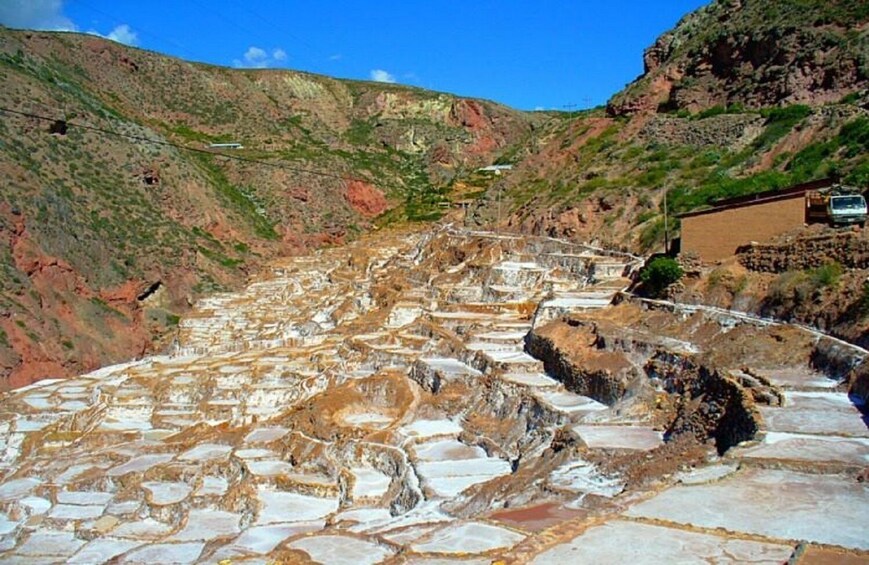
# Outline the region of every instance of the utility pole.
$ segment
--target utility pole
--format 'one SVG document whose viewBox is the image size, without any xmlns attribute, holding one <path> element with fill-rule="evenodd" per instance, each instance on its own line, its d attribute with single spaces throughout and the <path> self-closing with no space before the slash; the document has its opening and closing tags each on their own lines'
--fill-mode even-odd
<svg viewBox="0 0 869 565">
<path fill-rule="evenodd" d="M 665 190 L 663 199 L 664 211 L 665 250 L 665 254 L 669 255 L 670 246 L 669 243 L 669 234 L 668 215 L 668 211 L 667 190 Z"/>
<path fill-rule="evenodd" d="M 498 204 L 497 221 L 496 230 L 500 229 L 501 219 L 501 195 L 503 188 L 500 184 L 499 186 L 498 191 Z"/>
</svg>

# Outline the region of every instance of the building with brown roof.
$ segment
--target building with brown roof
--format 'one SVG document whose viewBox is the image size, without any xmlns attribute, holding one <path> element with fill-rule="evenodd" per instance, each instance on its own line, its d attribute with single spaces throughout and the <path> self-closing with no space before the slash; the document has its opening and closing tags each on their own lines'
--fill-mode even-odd
<svg viewBox="0 0 869 565">
<path fill-rule="evenodd" d="M 832 186 L 833 182 L 830 178 L 798 185 L 782 190 L 770 191 L 718 201 L 712 208 L 681 214 L 681 253 L 698 254 L 702 262 L 715 262 L 735 254 L 738 248 L 753 241 L 763 242 L 807 224 L 806 192 Z"/>
</svg>

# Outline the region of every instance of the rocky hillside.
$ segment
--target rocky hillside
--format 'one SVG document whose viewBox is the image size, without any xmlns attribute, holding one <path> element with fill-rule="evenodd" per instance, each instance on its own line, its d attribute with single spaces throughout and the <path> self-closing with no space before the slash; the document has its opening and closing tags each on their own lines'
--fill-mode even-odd
<svg viewBox="0 0 869 565">
<path fill-rule="evenodd" d="M 797 103 L 814 105 L 835 102 L 864 85 L 869 75 L 869 52 L 866 47 L 869 6 L 860 0 L 837 0 L 826 2 L 799 0 L 768 2 L 760 0 L 718 0 L 682 19 L 675 29 L 662 35 L 644 54 L 645 72 L 640 78 L 612 99 L 607 108 L 609 114 L 615 116 L 664 110 L 697 112 L 717 105 L 726 106 L 762 107 Z"/>
<path fill-rule="evenodd" d="M 237 287 L 270 258 L 349 240 L 371 228 L 403 222 L 437 220 L 452 200 L 469 201 L 468 225 L 587 240 L 641 252 L 659 249 L 664 237 L 663 195 L 673 213 L 694 209 L 715 200 L 831 175 L 869 186 L 869 92 L 867 88 L 867 7 L 857 0 L 716 1 L 688 16 L 646 52 L 646 72 L 605 107 L 580 113 L 519 112 L 496 104 L 395 85 L 339 80 L 292 71 L 228 69 L 186 62 L 85 35 L 0 30 L 0 108 L 0 170 L 6 179 L 0 200 L 0 386 L 19 386 L 35 378 L 75 374 L 160 347 L 170 340 L 179 318 L 199 296 Z M 491 163 L 513 164 L 512 171 L 497 175 L 476 170 Z M 208 149 L 212 143 L 240 143 L 244 149 Z"/>
<path fill-rule="evenodd" d="M 828 2 L 793 0 L 774 2 L 719 0 L 685 17 L 674 30 L 663 35 L 645 52 L 646 73 L 611 100 L 606 107 L 569 116 L 552 114 L 547 122 L 537 129 L 523 152 L 508 156 L 516 165 L 512 173 L 492 185 L 468 217 L 476 225 L 500 224 L 513 230 L 602 241 L 638 251 L 658 250 L 664 239 L 663 200 L 667 193 L 670 212 L 686 212 L 722 198 L 778 188 L 832 175 L 861 186 L 869 186 L 869 58 L 869 35 L 867 3 L 847 0 Z"/>
<path fill-rule="evenodd" d="M 296 72 L 269 70 L 236 70 L 189 63 L 86 35 L 0 30 L 0 106 L 20 113 L 4 112 L 0 127 L 0 169 L 5 178 L 0 207 L 0 378 L 13 385 L 27 384 L 32 378 L 74 374 L 143 352 L 177 323 L 178 316 L 200 295 L 237 286 L 267 258 L 349 240 L 379 221 L 436 219 L 453 179 L 492 161 L 497 153 L 526 138 L 536 118 L 492 103 L 392 85 L 343 81 Z M 241 142 L 243 149 L 221 150 L 234 158 L 221 157 L 206 147 L 216 142 Z"/>
</svg>

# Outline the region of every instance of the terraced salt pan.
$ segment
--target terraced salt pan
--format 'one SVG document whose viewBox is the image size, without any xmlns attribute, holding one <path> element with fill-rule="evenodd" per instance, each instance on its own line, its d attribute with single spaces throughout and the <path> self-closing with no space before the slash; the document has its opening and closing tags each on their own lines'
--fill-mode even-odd
<svg viewBox="0 0 869 565">
<path fill-rule="evenodd" d="M 498 352 L 517 352 L 521 351 L 521 347 L 519 344 L 498 342 L 492 342 L 479 341 L 475 342 L 472 342 L 465 344 L 465 348 L 469 351 Z"/>
<path fill-rule="evenodd" d="M 0 502 L 4 502 L 13 501 L 21 498 L 28 494 L 35 488 L 43 482 L 39 479 L 27 477 L 29 478 L 15 479 L 6 482 L 0 485 Z"/>
<path fill-rule="evenodd" d="M 456 436 L 462 432 L 463 428 L 453 420 L 445 419 L 439 420 L 417 420 L 400 428 L 400 433 L 411 438 L 422 439 L 426 439 L 439 436 Z"/>
<path fill-rule="evenodd" d="M 247 529 L 233 542 L 230 548 L 261 555 L 267 554 L 271 552 L 286 539 L 297 535 L 321 530 L 325 525 L 323 521 L 314 521 L 290 524 L 280 524 L 264 526 L 255 526 Z"/>
<path fill-rule="evenodd" d="M 288 436 L 284 428 L 250 428 L 256 415 L 264 421 L 347 378 L 364 378 L 387 363 L 407 368 L 419 355 L 465 358 L 468 348 L 459 353 L 439 335 L 416 335 L 411 332 L 379 331 L 370 344 L 347 357 L 348 338 L 345 332 L 328 333 L 334 326 L 374 308 L 370 286 L 381 279 L 376 264 L 404 268 L 399 262 L 422 260 L 416 249 L 406 259 L 391 246 L 363 272 L 351 272 L 344 250 L 287 261 L 287 267 L 275 269 L 274 279 L 253 285 L 240 294 L 219 296 L 199 303 L 197 317 L 182 323 L 179 352 L 196 352 L 184 357 L 160 357 L 127 370 L 119 368 L 105 370 L 99 388 L 84 378 L 28 391 L 45 413 L 0 421 L 0 442 L 6 443 L 4 462 L 15 462 L 13 431 L 36 430 L 71 415 L 58 413 L 56 405 L 76 411 L 97 398 L 107 409 L 92 416 L 101 430 L 138 431 L 135 442 L 127 434 L 109 433 L 86 438 L 79 444 L 37 454 L 23 469 L 50 482 L 49 498 L 31 496 L 37 485 L 12 504 L 15 520 L 0 516 L 0 531 L 11 531 L 0 543 L 0 552 L 26 540 L 31 529 L 19 525 L 35 513 L 106 513 L 101 519 L 74 525 L 87 534 L 108 536 L 89 543 L 78 561 L 128 555 L 138 562 L 218 561 L 228 556 L 239 562 L 267 562 L 266 558 L 241 559 L 252 554 L 262 556 L 301 533 L 325 528 L 325 520 L 338 511 L 338 484 L 328 476 L 292 474 L 281 449 L 261 449 Z M 446 311 L 426 318 L 460 334 L 464 342 L 489 343 L 478 348 L 516 356 L 530 365 L 536 363 L 522 356 L 522 341 L 531 324 L 522 318 L 514 298 L 537 297 L 552 283 L 567 291 L 583 283 L 552 269 L 520 264 L 534 254 L 522 254 L 492 275 L 486 265 L 474 266 L 461 283 L 471 289 L 470 300 L 454 301 L 463 293 L 422 285 L 399 299 L 400 308 L 441 308 Z M 428 405 L 423 410 L 428 420 L 407 423 L 395 434 L 378 434 L 389 446 L 360 445 L 351 462 L 335 457 L 341 473 L 355 473 L 354 495 L 363 505 L 387 494 L 392 479 L 364 461 L 383 463 L 406 451 L 411 464 L 402 486 L 416 492 L 418 477 L 427 495 L 452 496 L 470 485 L 510 473 L 510 463 L 458 442 L 415 444 L 437 438 L 457 438 L 462 432 L 461 415 L 446 417 Z M 438 508 L 441 498 L 419 502 L 407 512 L 393 517 L 389 509 L 356 505 L 334 517 L 330 532 L 372 532 L 408 545 L 454 519 Z M 176 454 L 178 444 L 167 437 L 198 423 L 227 422 L 229 438 L 245 437 L 230 461 L 231 446 L 204 442 Z M 135 500 L 61 500 L 52 508 L 54 492 L 87 476 L 89 487 L 124 484 L 116 496 Z M 359 430 L 394 423 L 375 408 L 361 405 L 345 423 Z M 512 372 L 523 387 L 557 388 L 541 371 L 516 366 Z M 480 372 L 454 358 L 433 369 L 465 378 L 479 376 Z M 307 496 L 264 485 L 280 471 L 282 488 L 335 493 L 334 498 Z M 237 507 L 238 500 L 217 499 L 230 490 L 245 493 L 256 487 L 256 498 Z M 293 436 L 292 447 L 317 440 Z M 342 314 L 335 309 L 345 301 L 353 312 Z M 62 468 L 73 462 L 82 463 L 74 473 Z M 156 508 L 160 503 L 175 504 L 170 510 Z M 389 503 L 409 504 L 401 495 Z M 154 548 L 134 546 L 157 542 Z M 59 454 L 61 465 L 50 462 Z"/>
<path fill-rule="evenodd" d="M 484 321 L 488 322 L 503 321 L 508 321 L 514 318 L 514 316 L 507 314 L 494 315 L 490 313 L 482 312 L 452 311 L 436 311 L 429 314 L 433 319 L 470 321 Z"/>
<path fill-rule="evenodd" d="M 424 312 L 423 308 L 419 304 L 409 303 L 399 303 L 394 306 L 387 319 L 386 323 L 386 327 L 391 328 L 397 328 L 405 326 L 412 323 L 418 319 Z"/>
<path fill-rule="evenodd" d="M 802 369 L 784 369 L 771 371 L 765 370 L 757 370 L 756 372 L 767 379 L 773 384 L 780 387 L 791 388 L 804 388 L 833 389 L 837 387 L 839 382 L 833 379 L 828 378 L 822 374 L 812 373 Z"/>
<path fill-rule="evenodd" d="M 592 494 L 609 498 L 617 495 L 623 491 L 624 485 L 618 478 L 605 476 L 593 464 L 583 461 L 572 460 L 561 465 L 550 474 L 549 483 L 555 487 L 582 494 Z"/>
<path fill-rule="evenodd" d="M 138 541 L 126 540 L 110 538 L 98 538 L 89 542 L 84 546 L 72 557 L 66 562 L 72 564 L 91 565 L 99 563 L 104 563 L 115 557 L 127 552 L 143 544 Z"/>
<path fill-rule="evenodd" d="M 30 496 L 20 500 L 18 503 L 25 507 L 30 515 L 42 515 L 49 511 L 52 505 L 51 501 L 47 500 L 47 499 L 35 496 Z M 10 532 L 4 531 L 5 526 L 0 528 L 0 536 Z M 7 521 L 3 524 L 11 523 Z"/>
<path fill-rule="evenodd" d="M 105 505 L 113 498 L 113 494 L 106 492 L 84 491 L 58 491 L 56 496 L 57 502 L 62 504 L 83 505 Z"/>
<path fill-rule="evenodd" d="M 304 537 L 291 543 L 289 547 L 303 551 L 309 555 L 315 562 L 330 565 L 374 565 L 391 556 L 394 552 L 381 545 L 349 536 L 331 535 Z"/>
<path fill-rule="evenodd" d="M 274 477 L 288 474 L 292 472 L 293 466 L 286 462 L 278 460 L 266 460 L 247 460 L 246 465 L 248 470 L 252 475 L 260 477 Z"/>
<path fill-rule="evenodd" d="M 500 379 L 519 385 L 531 387 L 554 387 L 558 386 L 559 382 L 543 373 L 524 373 L 510 372 L 500 375 Z"/>
<path fill-rule="evenodd" d="M 527 334 L 527 331 L 492 331 L 481 333 L 476 335 L 476 338 L 483 341 L 500 342 L 509 342 L 522 343 Z"/>
<path fill-rule="evenodd" d="M 420 362 L 431 370 L 436 372 L 446 378 L 457 378 L 467 376 L 476 377 L 482 375 L 479 371 L 456 359 L 450 358 L 421 358 Z"/>
<path fill-rule="evenodd" d="M 483 451 L 478 448 L 469 448 L 457 442 L 442 442 L 437 446 L 423 453 L 423 461 L 416 464 L 417 473 L 422 478 L 423 484 L 431 489 L 437 496 L 446 497 L 455 497 L 470 486 L 488 481 L 499 476 L 510 474 L 512 470 L 510 463 L 501 459 L 477 454 L 473 450 Z M 451 443 L 458 444 L 462 449 L 445 445 Z"/>
<path fill-rule="evenodd" d="M 130 473 L 142 473 L 155 466 L 163 464 L 173 459 L 174 455 L 168 454 L 149 454 L 136 457 L 123 464 L 117 466 L 108 470 L 107 475 L 111 477 L 118 477 Z"/>
<path fill-rule="evenodd" d="M 289 492 L 278 491 L 262 487 L 258 489 L 257 495 L 260 505 L 260 510 L 257 517 L 256 525 L 265 525 L 286 522 L 302 522 L 322 519 L 338 510 L 338 499 L 321 498 Z"/>
<path fill-rule="evenodd" d="M 869 540 L 865 527 L 869 520 L 869 487 L 846 476 L 817 475 L 778 470 L 748 469 L 734 474 L 716 483 L 693 486 L 675 486 L 629 509 L 625 514 L 631 517 L 656 519 L 708 528 L 717 528 L 787 540 L 802 540 L 864 550 L 869 548 Z"/>
<path fill-rule="evenodd" d="M 737 471 L 738 467 L 736 464 L 728 464 L 723 464 L 712 465 L 677 473 L 676 480 L 684 484 L 690 485 L 711 482 L 721 479 Z"/>
<path fill-rule="evenodd" d="M 105 510 L 105 506 L 101 505 L 96 506 L 92 505 L 78 505 L 56 504 L 48 514 L 50 518 L 58 520 L 68 520 L 72 521 L 79 520 L 87 520 L 99 518 Z"/>
<path fill-rule="evenodd" d="M 234 456 L 240 459 L 246 460 L 251 459 L 257 459 L 274 458 L 278 457 L 278 454 L 272 450 L 260 448 L 251 448 L 249 449 L 239 449 L 234 452 Z"/>
<path fill-rule="evenodd" d="M 155 563 L 170 563 L 174 565 L 183 565 L 196 562 L 201 554 L 205 544 L 204 542 L 189 542 L 185 543 L 166 543 L 150 545 L 134 550 L 125 556 L 121 562 L 134 564 L 151 565 Z"/>
<path fill-rule="evenodd" d="M 160 506 L 175 504 L 185 500 L 193 489 L 187 484 L 183 482 L 144 482 L 140 485 L 149 492 L 149 503 Z"/>
<path fill-rule="evenodd" d="M 116 502 L 107 506 L 106 513 L 113 516 L 128 516 L 138 511 L 141 506 L 140 502 L 136 500 L 128 500 L 126 501 Z"/>
<path fill-rule="evenodd" d="M 822 392 L 786 392 L 784 396 L 784 407 L 760 407 L 766 429 L 779 432 L 796 432 L 806 434 L 826 434 L 851 436 L 869 438 L 868 416 L 864 421 L 864 416 L 844 393 Z"/>
<path fill-rule="evenodd" d="M 391 477 L 375 469 L 364 467 L 357 467 L 349 469 L 355 478 L 352 494 L 354 499 L 365 498 L 375 498 L 383 496 L 387 491 L 391 483 Z"/>
<path fill-rule="evenodd" d="M 608 410 L 607 406 L 593 399 L 566 391 L 560 390 L 547 390 L 543 391 L 538 391 L 534 393 L 539 400 L 556 411 L 568 414 L 578 414 Z"/>
<path fill-rule="evenodd" d="M 784 432 L 767 432 L 761 444 L 757 446 L 739 450 L 733 454 L 747 458 L 825 462 L 826 461 L 857 465 L 869 465 L 869 438 L 860 438 L 837 436 L 796 434 Z"/>
<path fill-rule="evenodd" d="M 663 434 L 648 427 L 632 426 L 584 425 L 577 425 L 572 428 L 586 444 L 589 448 L 642 450 L 647 451 L 662 445 L 663 441 Z"/>
<path fill-rule="evenodd" d="M 6 514 L 0 514 L 0 536 L 5 536 L 10 533 L 14 531 L 20 524 L 21 522 L 10 520 Z M 0 551 L 3 551 L 12 547 L 12 545 L 7 545 L 1 539 L 0 542 Z"/>
<path fill-rule="evenodd" d="M 380 429 L 387 427 L 393 422 L 393 418 L 385 414 L 374 412 L 365 412 L 361 413 L 351 413 L 342 416 L 343 422 L 352 426 L 369 427 Z"/>
<path fill-rule="evenodd" d="M 449 522 L 454 519 L 441 510 L 439 501 L 427 500 L 418 504 L 410 510 L 397 516 L 385 516 L 350 528 L 352 532 L 380 534 L 388 532 L 402 531 L 406 528 Z"/>
<path fill-rule="evenodd" d="M 208 541 L 220 537 L 225 537 L 237 534 L 241 531 L 239 526 L 241 515 L 220 510 L 208 509 L 192 509 L 188 514 L 187 521 L 183 529 L 169 539 L 182 542 L 203 540 Z"/>
<path fill-rule="evenodd" d="M 535 368 L 539 366 L 542 368 L 542 362 L 522 351 L 517 351 L 514 349 L 497 349 L 495 350 L 485 350 L 484 355 L 495 363 L 507 366 L 511 368 L 520 365 L 526 365 Z"/>
<path fill-rule="evenodd" d="M 182 461 L 191 461 L 196 462 L 226 458 L 232 450 L 231 446 L 216 444 L 200 444 L 179 455 L 178 459 Z"/>
<path fill-rule="evenodd" d="M 452 524 L 434 532 L 421 541 L 411 545 L 411 549 L 418 553 L 452 554 L 481 553 L 497 549 L 509 548 L 523 540 L 525 536 L 511 530 L 481 522 L 468 522 L 459 524 Z"/>
<path fill-rule="evenodd" d="M 280 427 L 268 427 L 266 428 L 259 428 L 252 431 L 244 438 L 244 443 L 249 444 L 249 443 L 270 442 L 280 439 L 286 435 L 289 431 L 288 429 Z"/>
<path fill-rule="evenodd" d="M 612 293 L 608 293 L 608 296 L 599 296 L 597 292 L 596 293 L 582 294 L 562 296 L 548 300 L 542 303 L 541 308 L 568 309 L 598 309 L 608 306 L 612 300 Z"/>
<path fill-rule="evenodd" d="M 424 536 L 439 528 L 439 524 L 427 524 L 419 526 L 414 526 L 407 528 L 403 528 L 380 535 L 384 539 L 395 544 L 406 545 L 418 540 Z"/>
<path fill-rule="evenodd" d="M 151 540 L 161 538 L 173 530 L 172 526 L 158 521 L 151 518 L 144 518 L 146 519 L 129 522 L 119 525 L 112 533 L 112 537 L 125 538 L 136 540 Z"/>
<path fill-rule="evenodd" d="M 84 545 L 85 541 L 78 539 L 73 532 L 64 532 L 45 529 L 39 529 L 30 534 L 26 541 L 17 548 L 11 557 L 10 562 L 15 563 L 18 557 L 35 558 L 36 563 L 40 561 L 46 562 L 62 561 L 70 557 Z"/>
<path fill-rule="evenodd" d="M 201 484 L 194 494 L 197 496 L 222 496 L 228 489 L 229 483 L 224 477 L 204 476 Z"/>
<path fill-rule="evenodd" d="M 629 563 L 633 565 L 657 565 L 667 563 L 746 563 L 776 565 L 787 562 L 793 551 L 793 546 L 726 538 L 672 528 L 617 520 L 591 528 L 568 543 L 561 544 L 538 555 L 531 563 L 537 565 L 546 565 L 554 563 Z"/>
</svg>

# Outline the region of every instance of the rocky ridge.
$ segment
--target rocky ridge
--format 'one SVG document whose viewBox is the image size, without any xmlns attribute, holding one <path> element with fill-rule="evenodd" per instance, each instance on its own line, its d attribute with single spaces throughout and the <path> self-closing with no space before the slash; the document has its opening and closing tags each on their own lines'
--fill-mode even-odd
<svg viewBox="0 0 869 565">
<path fill-rule="evenodd" d="M 754 108 L 784 104 L 804 104 L 817 105 L 837 101 L 864 85 L 869 75 L 869 62 L 865 55 L 869 10 L 859 1 L 805 2 L 790 0 L 770 4 L 754 0 L 717 0 L 683 18 L 674 29 L 662 35 L 644 52 L 644 74 L 609 102 L 607 110 L 610 115 L 622 115 L 660 110 L 686 110 L 695 112 L 715 106 L 739 105 Z"/>
</svg>

